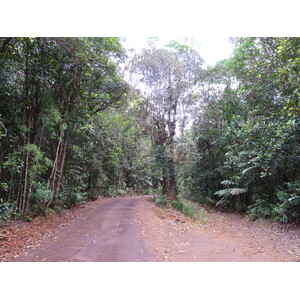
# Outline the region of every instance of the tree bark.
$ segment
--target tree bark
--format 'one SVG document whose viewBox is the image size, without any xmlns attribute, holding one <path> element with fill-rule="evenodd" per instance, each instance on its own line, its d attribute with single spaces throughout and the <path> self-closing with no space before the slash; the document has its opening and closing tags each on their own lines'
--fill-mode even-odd
<svg viewBox="0 0 300 300">
<path fill-rule="evenodd" d="M 175 172 L 175 165 L 173 157 L 165 157 L 165 161 L 163 169 L 163 192 L 170 203 L 175 200 L 176 200 L 177 196 L 177 188 Z"/>
<path fill-rule="evenodd" d="M 55 203 L 58 197 L 63 176 L 63 172 L 65 160 L 67 146 L 66 135 L 64 130 L 60 134 L 57 146 L 55 159 L 54 162 L 51 174 L 48 180 L 48 185 L 51 190 L 52 190 L 53 194 L 53 196 L 50 202 L 46 203 L 45 208 L 45 209 L 49 207 Z"/>
<path fill-rule="evenodd" d="M 62 181 L 63 177 L 63 173 L 65 161 L 67 145 L 67 143 L 65 140 L 62 145 L 60 160 L 59 159 L 58 174 L 56 182 L 55 180 L 54 190 L 53 201 L 52 205 L 53 204 L 57 201 L 59 194 Z"/>
<path fill-rule="evenodd" d="M 17 210 L 22 214 L 20 215 L 25 216 L 29 207 L 29 198 L 30 196 L 28 186 L 28 180 L 30 163 L 29 160 L 29 154 L 30 154 L 28 149 L 26 149 L 26 152 L 24 156 L 24 165 L 23 176 L 21 175 L 20 179 L 20 183 L 22 187 L 19 191 L 19 195 L 17 205 Z M 26 140 L 24 146 L 25 147 L 30 144 L 30 130 L 32 126 L 31 111 L 32 110 L 29 110 L 28 115 L 28 130 Z"/>
</svg>

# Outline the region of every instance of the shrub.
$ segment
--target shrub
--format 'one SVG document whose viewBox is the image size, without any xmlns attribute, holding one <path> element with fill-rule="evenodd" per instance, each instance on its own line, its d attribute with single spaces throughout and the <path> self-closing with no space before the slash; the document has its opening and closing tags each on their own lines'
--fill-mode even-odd
<svg viewBox="0 0 300 300">
<path fill-rule="evenodd" d="M 184 214 L 194 219 L 195 217 L 196 210 L 196 206 L 197 204 L 192 203 L 188 201 L 184 201 L 179 195 L 177 198 L 177 199 L 172 202 L 172 206 L 180 211 Z"/>
<path fill-rule="evenodd" d="M 71 194 L 70 201 L 70 206 L 75 205 L 77 205 L 83 202 L 84 196 L 82 193 L 78 192 L 75 192 Z"/>
<path fill-rule="evenodd" d="M 8 221 L 9 221 L 12 215 L 14 207 L 13 207 L 12 203 L 6 202 L 5 203 L 3 199 L 0 199 L 0 225 L 3 224 L 4 224 Z"/>
<path fill-rule="evenodd" d="M 30 211 L 30 215 L 35 216 L 40 214 L 44 212 L 45 207 L 46 203 L 50 202 L 53 196 L 53 191 L 49 190 L 46 183 L 42 182 L 35 182 L 33 186 L 34 186 L 34 189 L 32 194 L 32 198 L 33 202 Z"/>
<path fill-rule="evenodd" d="M 199 217 L 199 219 L 202 224 L 206 224 L 207 222 L 207 211 L 205 209 L 201 208 L 199 211 L 198 215 Z"/>
<path fill-rule="evenodd" d="M 127 194 L 127 192 L 126 191 L 121 189 L 117 189 L 116 193 L 117 191 L 117 195 L 124 196 L 128 195 Z"/>
<path fill-rule="evenodd" d="M 147 195 L 152 195 L 153 194 L 153 190 L 150 188 L 149 188 L 145 190 L 144 194 Z"/>
<path fill-rule="evenodd" d="M 286 223 L 295 221 L 299 220 L 300 216 L 300 190 L 299 185 L 293 184 L 289 184 L 289 190 L 287 191 L 279 191 L 277 192 L 277 196 L 279 200 L 279 202 L 274 209 L 275 213 L 275 219 L 280 222 Z"/>
<path fill-rule="evenodd" d="M 271 203 L 270 201 L 259 199 L 257 199 L 253 205 L 249 206 L 248 211 L 249 216 L 253 219 L 261 218 L 265 218 L 272 219 L 284 223 L 288 223 L 298 221 L 300 218 L 300 187 L 299 180 L 292 183 L 287 183 L 284 190 L 277 190 L 277 198 L 275 203 Z"/>
<path fill-rule="evenodd" d="M 265 200 L 259 199 L 258 198 L 254 204 L 249 206 L 247 212 L 249 216 L 252 220 L 255 220 L 259 218 L 266 218 L 264 219 L 270 218 L 274 218 L 274 204 L 271 203 Z"/>
<path fill-rule="evenodd" d="M 116 190 L 114 186 L 109 186 L 107 192 L 108 196 L 111 197 L 116 197 Z"/>
<path fill-rule="evenodd" d="M 179 211 L 183 211 L 183 203 L 178 199 L 177 199 L 172 202 L 172 206 L 176 209 L 181 210 Z"/>
<path fill-rule="evenodd" d="M 192 205 L 188 204 L 184 204 L 183 207 L 182 212 L 186 215 L 193 219 L 194 219 L 195 213 L 195 207 Z"/>
<path fill-rule="evenodd" d="M 167 202 L 166 196 L 165 195 L 162 195 L 155 197 L 155 202 L 158 206 L 163 208 L 164 207 L 166 206 Z"/>
</svg>

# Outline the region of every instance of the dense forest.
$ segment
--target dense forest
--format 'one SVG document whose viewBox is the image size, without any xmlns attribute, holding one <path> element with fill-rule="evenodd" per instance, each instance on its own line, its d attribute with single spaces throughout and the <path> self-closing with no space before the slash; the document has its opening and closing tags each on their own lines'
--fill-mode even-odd
<svg viewBox="0 0 300 300">
<path fill-rule="evenodd" d="M 300 38 L 231 38 L 235 48 L 231 57 L 207 67 L 200 53 L 189 46 L 173 41 L 161 47 L 151 38 L 148 48 L 133 52 L 126 52 L 120 38 L 16 38 L 2 37 L 0 41 L 0 223 L 19 218 L 29 221 L 35 216 L 61 210 L 98 197 L 137 194 L 155 194 L 157 203 L 161 206 L 170 205 L 193 217 L 193 203 L 212 206 L 227 211 L 246 212 L 252 219 L 265 218 L 286 223 L 300 221 Z"/>
</svg>

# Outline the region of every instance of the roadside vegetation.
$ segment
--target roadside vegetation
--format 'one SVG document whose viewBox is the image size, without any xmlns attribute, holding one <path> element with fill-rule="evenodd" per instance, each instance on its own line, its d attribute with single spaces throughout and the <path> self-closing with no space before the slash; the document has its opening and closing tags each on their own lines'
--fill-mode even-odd
<svg viewBox="0 0 300 300">
<path fill-rule="evenodd" d="M 160 206 L 171 205 L 191 217 L 205 220 L 205 210 L 198 205 L 210 205 L 223 210 L 247 213 L 253 220 L 263 218 L 285 223 L 297 223 L 300 219 L 300 81 L 300 38 L 232 38 L 235 48 L 231 57 L 207 68 L 200 54 L 189 46 L 173 41 L 160 48 L 152 38 L 148 48 L 128 55 L 122 45 L 122 40 L 117 38 L 0 38 L 0 224 L 19 218 L 30 221 L 33 217 L 70 207 L 97 197 L 138 194 L 156 194 L 156 201 Z"/>
</svg>

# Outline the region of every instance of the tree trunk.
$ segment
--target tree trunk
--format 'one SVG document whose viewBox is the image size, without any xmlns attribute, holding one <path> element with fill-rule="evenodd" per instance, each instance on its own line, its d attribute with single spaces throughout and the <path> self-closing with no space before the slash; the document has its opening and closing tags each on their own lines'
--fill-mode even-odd
<svg viewBox="0 0 300 300">
<path fill-rule="evenodd" d="M 61 145 L 64 133 L 65 132 L 61 131 L 58 141 L 58 144 L 57 144 L 55 157 L 51 174 L 48 180 L 48 184 L 53 191 L 54 189 L 54 184 L 58 167 L 58 162 L 59 156 L 61 149 Z"/>
<path fill-rule="evenodd" d="M 63 172 L 65 161 L 67 145 L 67 143 L 65 140 L 62 145 L 61 153 L 58 168 L 58 174 L 57 179 L 55 182 L 54 187 L 53 204 L 57 201 L 59 194 L 62 181 L 63 177 Z"/>
<path fill-rule="evenodd" d="M 4 152 L 2 148 L 1 141 L 0 144 L 0 178 L 1 180 L 2 169 L 3 163 L 3 159 L 4 155 L 3 154 Z"/>
<path fill-rule="evenodd" d="M 28 186 L 29 180 L 29 171 L 30 165 L 29 156 L 30 154 L 28 149 L 26 149 L 26 153 L 24 155 L 24 169 L 22 174 L 20 177 L 20 183 L 18 183 L 22 185 L 22 189 L 19 190 L 19 195 L 17 204 L 16 209 L 20 212 L 22 216 L 26 216 L 27 211 L 29 207 L 29 203 L 30 193 Z M 32 126 L 32 119 L 31 108 L 28 113 L 28 130 L 26 140 L 24 144 L 24 148 L 25 147 L 30 144 L 30 133 Z"/>
<path fill-rule="evenodd" d="M 166 197 L 170 203 L 175 200 L 176 200 L 177 194 L 177 189 L 175 171 L 175 164 L 173 158 L 167 157 L 165 159 L 165 164 L 163 168 L 163 194 L 167 196 Z"/>
<path fill-rule="evenodd" d="M 176 124 L 174 120 L 173 121 L 169 121 L 168 125 L 169 129 L 169 138 L 168 145 L 169 153 L 170 154 L 166 155 L 165 161 L 166 160 L 165 164 L 166 170 L 165 169 L 166 177 L 166 186 L 165 188 L 166 192 L 166 196 L 168 200 L 170 203 L 175 200 L 176 200 L 177 196 L 177 186 L 176 182 L 175 165 L 175 159 L 174 142 L 174 138 L 176 130 Z"/>
<path fill-rule="evenodd" d="M 16 209 L 20 212 L 22 216 L 25 216 L 28 208 L 29 207 L 28 202 L 28 195 L 29 197 L 28 188 L 28 183 L 29 161 L 29 151 L 27 148 L 24 157 L 24 168 L 23 173 L 21 173 L 19 185 L 22 187 L 18 192 L 18 196 L 19 195 L 17 204 Z M 24 93 L 24 99 L 28 106 L 27 114 L 28 114 L 27 121 L 28 119 L 27 130 L 27 136 L 24 142 L 24 147 L 30 144 L 30 133 L 32 125 L 32 113 L 30 105 L 29 96 L 29 90 L 30 86 L 29 77 L 29 52 L 28 39 L 27 41 L 27 51 L 25 61 L 25 70 Z"/>
<path fill-rule="evenodd" d="M 54 204 L 56 201 L 58 197 L 63 176 L 63 172 L 65 160 L 67 146 L 65 130 L 60 133 L 56 151 L 56 155 L 53 166 L 51 174 L 48 180 L 48 184 L 49 188 L 53 191 L 53 196 L 50 202 L 46 203 L 45 208 L 45 209 Z"/>
</svg>

